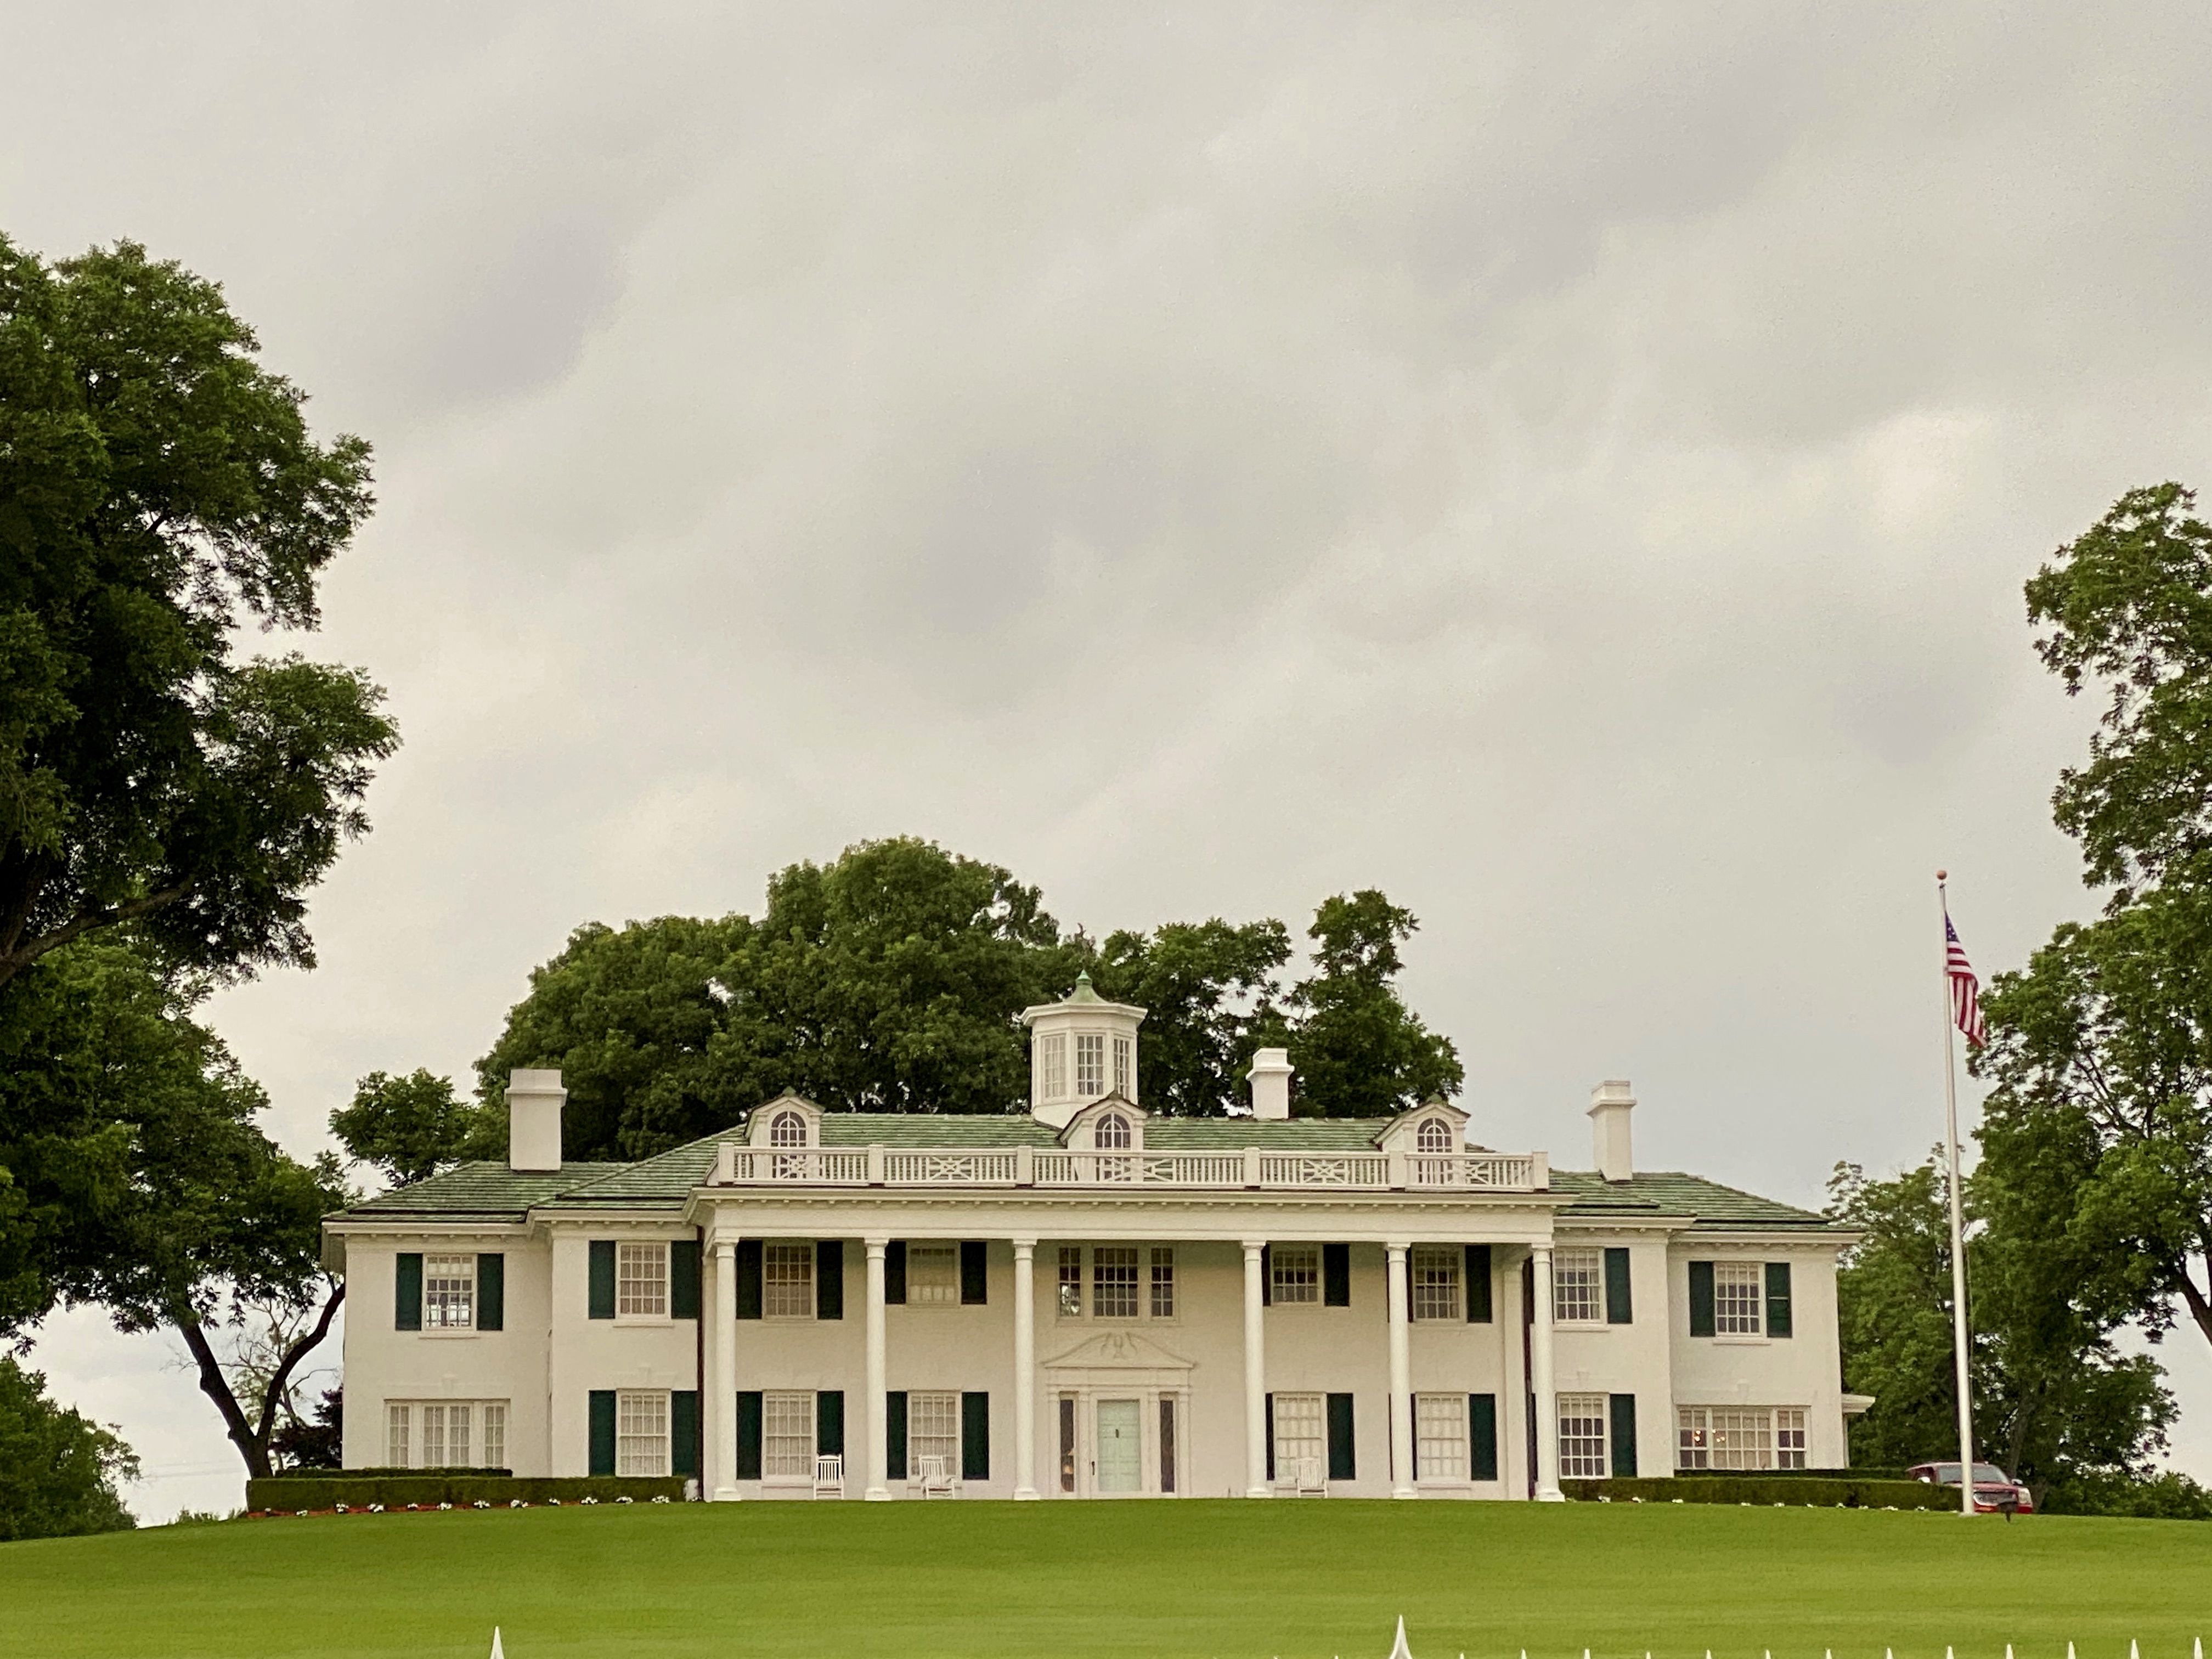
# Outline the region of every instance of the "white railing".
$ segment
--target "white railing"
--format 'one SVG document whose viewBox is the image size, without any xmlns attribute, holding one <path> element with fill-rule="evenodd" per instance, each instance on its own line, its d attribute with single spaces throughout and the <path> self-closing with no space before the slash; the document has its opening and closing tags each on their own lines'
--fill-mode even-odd
<svg viewBox="0 0 2212 1659">
<path fill-rule="evenodd" d="M 1024 1188 L 1242 1189 L 1292 1191 L 1542 1191 L 1548 1187 L 1548 1162 L 1545 1154 L 1281 1152 L 1258 1148 L 1205 1152 L 1103 1152 L 1023 1147 L 997 1150 L 854 1148 L 765 1149 L 723 1143 L 711 1179 L 715 1185 L 786 1185 L 920 1188 Z"/>
</svg>

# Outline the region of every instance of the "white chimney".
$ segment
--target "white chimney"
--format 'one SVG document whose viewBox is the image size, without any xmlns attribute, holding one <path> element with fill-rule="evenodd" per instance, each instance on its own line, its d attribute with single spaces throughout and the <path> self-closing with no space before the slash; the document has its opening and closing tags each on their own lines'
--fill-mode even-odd
<svg viewBox="0 0 2212 1659">
<path fill-rule="evenodd" d="M 1294 1067 L 1288 1062 L 1286 1048 L 1266 1048 L 1255 1051 L 1250 1072 L 1253 1112 L 1255 1120 L 1283 1121 L 1290 1117 L 1290 1086 Z"/>
<path fill-rule="evenodd" d="M 507 1095 L 510 1121 L 510 1169 L 519 1171 L 558 1172 L 562 1162 L 562 1111 L 567 1097 L 559 1069 L 541 1070 L 519 1069 L 512 1071 Z"/>
<path fill-rule="evenodd" d="M 1607 1182 L 1627 1182 L 1633 1175 L 1631 1115 L 1636 1103 L 1628 1080 L 1609 1079 L 1594 1088 L 1589 1114 L 1593 1124 L 1594 1156 L 1598 1171 Z"/>
</svg>

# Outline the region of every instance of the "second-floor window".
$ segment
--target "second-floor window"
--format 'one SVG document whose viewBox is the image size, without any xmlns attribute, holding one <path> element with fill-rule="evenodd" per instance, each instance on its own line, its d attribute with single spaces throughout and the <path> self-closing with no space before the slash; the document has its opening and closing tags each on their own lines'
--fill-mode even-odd
<svg viewBox="0 0 2212 1659">
<path fill-rule="evenodd" d="M 907 1245 L 907 1301 L 909 1305 L 957 1305 L 960 1301 L 960 1248 L 957 1243 L 914 1241 Z"/>
<path fill-rule="evenodd" d="M 617 1313 L 619 1317 L 663 1318 L 668 1316 L 668 1246 L 664 1243 L 621 1243 L 617 1248 Z"/>
<path fill-rule="evenodd" d="M 1714 1267 L 1715 1332 L 1722 1335 L 1759 1335 L 1762 1332 L 1761 1285 L 1762 1267 L 1757 1262 L 1717 1262 Z"/>
<path fill-rule="evenodd" d="M 427 1330 L 467 1330 L 475 1328 L 476 1258 L 472 1255 L 426 1255 L 423 1261 L 423 1328 Z"/>
<path fill-rule="evenodd" d="M 1095 1317 L 1109 1319 L 1135 1319 L 1138 1316 L 1138 1249 L 1133 1246 L 1099 1246 L 1093 1249 L 1093 1313 Z"/>
<path fill-rule="evenodd" d="M 1559 1323 L 1597 1323 L 1605 1321 L 1602 1251 L 1596 1249 L 1558 1249 L 1553 1255 L 1553 1318 Z"/>
<path fill-rule="evenodd" d="M 1411 1316 L 1415 1321 L 1454 1321 L 1460 1317 L 1461 1251 L 1452 1247 L 1416 1246 L 1410 1254 Z"/>
<path fill-rule="evenodd" d="M 1175 1252 L 1172 1247 L 1155 1246 L 1151 1251 L 1150 1316 L 1154 1319 L 1170 1319 L 1175 1316 Z"/>
<path fill-rule="evenodd" d="M 1275 1304 L 1308 1304 L 1320 1302 L 1320 1248 L 1314 1244 L 1275 1244 L 1269 1249 L 1270 1299 Z"/>
<path fill-rule="evenodd" d="M 811 1319 L 815 1314 L 813 1287 L 815 1247 L 811 1242 L 768 1242 L 763 1249 L 763 1315 L 768 1318 Z"/>
</svg>

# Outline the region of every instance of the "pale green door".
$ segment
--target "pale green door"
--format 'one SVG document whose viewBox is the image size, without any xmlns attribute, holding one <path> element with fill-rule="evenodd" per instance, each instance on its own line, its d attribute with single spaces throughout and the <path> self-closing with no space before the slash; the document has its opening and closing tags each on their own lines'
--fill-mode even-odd
<svg viewBox="0 0 2212 1659">
<path fill-rule="evenodd" d="M 1132 1400 L 1097 1401 L 1097 1486 L 1101 1493 L 1137 1492 L 1140 1488 L 1139 1401 Z"/>
</svg>

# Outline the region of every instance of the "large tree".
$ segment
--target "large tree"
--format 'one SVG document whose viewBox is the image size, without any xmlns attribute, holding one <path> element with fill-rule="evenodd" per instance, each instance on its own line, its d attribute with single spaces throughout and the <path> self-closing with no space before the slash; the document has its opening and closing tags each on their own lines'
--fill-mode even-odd
<svg viewBox="0 0 2212 1659">
<path fill-rule="evenodd" d="M 240 659 L 234 642 L 246 624 L 300 631 L 317 624 L 316 580 L 371 508 L 368 446 L 349 435 L 320 445 L 307 434 L 300 390 L 258 364 L 255 336 L 228 309 L 219 288 L 128 241 L 49 265 L 0 236 L 0 991 L 42 955 L 93 931 L 129 922 L 175 968 L 234 975 L 271 963 L 312 963 L 305 896 L 365 822 L 360 805 L 373 767 L 397 741 L 364 675 L 288 654 Z"/>
<path fill-rule="evenodd" d="M 1166 923 L 1148 933 L 1118 930 L 1105 939 L 1091 971 L 1101 994 L 1147 1009 L 1139 1042 L 1138 1094 L 1147 1111 L 1176 1115 L 1221 1115 L 1240 1096 L 1253 1051 L 1277 1024 L 1280 971 L 1291 955 L 1288 929 L 1275 919 L 1235 925 L 1215 917 L 1201 923 Z"/>
<path fill-rule="evenodd" d="M 46 1397 L 44 1376 L 23 1369 L 10 1356 L 0 1355 L 0 1542 L 28 1538 L 76 1535 L 131 1528 L 136 1523 L 120 1498 L 118 1484 L 137 1478 L 139 1464 L 130 1449 L 116 1434 Z"/>
<path fill-rule="evenodd" d="M 1432 1097 L 1457 1095 L 1465 1074 L 1451 1040 L 1430 1030 L 1405 1002 L 1396 983 L 1403 966 L 1399 947 L 1419 929 L 1414 915 L 1371 888 L 1332 897 L 1320 904 L 1310 928 L 1313 972 L 1291 988 L 1282 1026 L 1296 1073 L 1293 1109 L 1297 1115 L 1349 1117 L 1393 1115 Z"/>
</svg>

